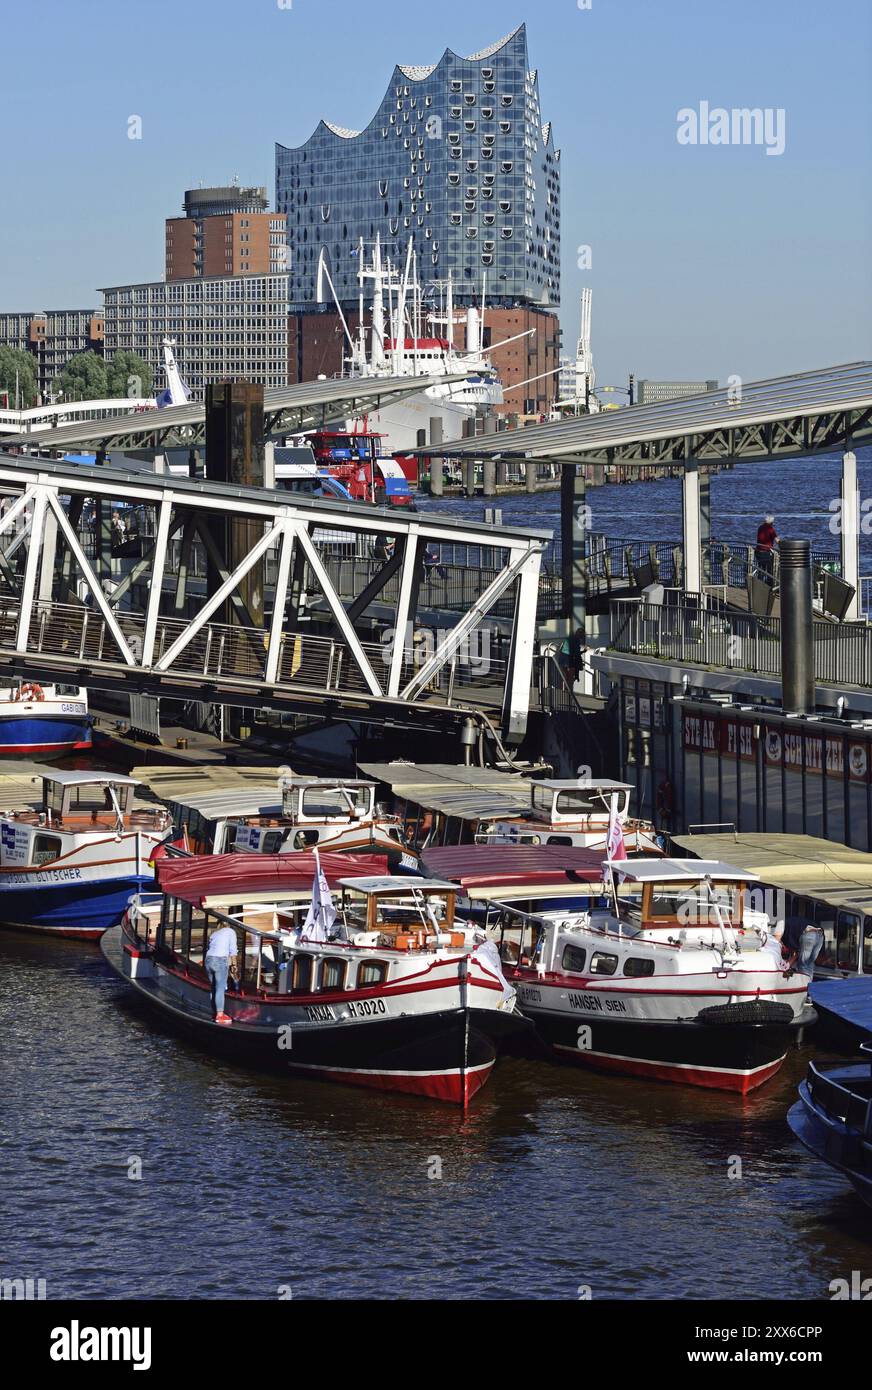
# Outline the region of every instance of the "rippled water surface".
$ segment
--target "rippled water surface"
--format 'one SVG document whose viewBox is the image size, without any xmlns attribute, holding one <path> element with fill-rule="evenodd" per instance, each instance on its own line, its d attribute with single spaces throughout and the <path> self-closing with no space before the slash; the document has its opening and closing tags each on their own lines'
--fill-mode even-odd
<svg viewBox="0 0 872 1390">
<path fill-rule="evenodd" d="M 169 1033 L 109 970 L 95 946 L 4 933 L 0 945 L 3 1236 L 0 1275 L 46 1279 L 48 1297 L 272 1297 L 286 1284 L 295 1297 L 575 1298 L 582 1284 L 596 1297 L 821 1297 L 832 1278 L 872 1269 L 872 1216 L 841 1180 L 805 1154 L 784 1123 L 811 1051 L 792 1055 L 781 1075 L 750 1100 L 606 1077 L 554 1065 L 503 1060 L 466 1118 L 447 1107 L 314 1082 L 266 1077 L 212 1059 Z M 739 1157 L 744 1179 L 728 1180 L 728 1164 Z M 142 1181 L 127 1177 L 135 1158 L 142 1160 Z M 442 1180 L 427 1178 L 435 1158 L 442 1162 Z"/>
<path fill-rule="evenodd" d="M 817 548 L 839 550 L 839 531 L 830 527 L 837 515 L 832 505 L 840 496 L 840 454 L 772 463 L 746 463 L 711 476 L 712 536 L 732 544 L 754 544 L 758 526 L 767 511 L 775 514 L 777 531 L 784 537 L 810 539 Z M 587 501 L 592 511 L 591 529 L 621 539 L 681 540 L 681 481 L 666 477 L 656 481 L 588 487 Z M 555 490 L 529 496 L 521 491 L 487 500 L 487 505 L 502 508 L 504 523 L 559 529 L 559 497 Z M 450 498 L 424 501 L 423 506 L 481 520 L 485 500 L 480 496 L 474 499 Z M 857 449 L 860 502 L 872 498 L 872 448 Z M 872 574 L 872 499 L 863 516 L 867 534 L 861 535 L 861 574 Z"/>
</svg>

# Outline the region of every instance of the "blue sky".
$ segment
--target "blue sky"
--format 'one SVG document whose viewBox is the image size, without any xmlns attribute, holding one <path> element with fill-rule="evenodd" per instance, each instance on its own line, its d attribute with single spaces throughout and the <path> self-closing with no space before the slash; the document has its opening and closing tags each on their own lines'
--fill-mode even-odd
<svg viewBox="0 0 872 1390">
<path fill-rule="evenodd" d="M 153 0 L 147 5 L 105 0 L 46 0 L 6 10 L 4 79 L 1 92 L 4 215 L 0 222 L 0 309 L 98 305 L 97 286 L 162 277 L 163 218 L 179 213 L 184 188 L 239 177 L 274 189 L 273 144 L 303 141 L 321 116 L 357 129 L 368 123 L 397 62 L 432 63 L 447 48 L 471 54 L 527 21 L 531 63 L 539 69 L 543 119 L 552 120 L 563 155 L 563 318 L 566 347 L 574 351 L 579 288 L 592 285 L 594 354 L 600 383 L 637 376 L 752 378 L 872 356 L 872 5 L 863 0 L 730 0 L 592 0 L 585 10 L 574 0 L 438 0 L 291 0 Z M 778 158 L 755 146 L 682 146 L 676 141 L 677 112 L 705 100 L 713 106 L 784 108 L 787 149 Z M 143 140 L 127 139 L 128 117 L 142 116 Z M 578 270 L 578 246 L 591 246 L 591 270 Z"/>
</svg>

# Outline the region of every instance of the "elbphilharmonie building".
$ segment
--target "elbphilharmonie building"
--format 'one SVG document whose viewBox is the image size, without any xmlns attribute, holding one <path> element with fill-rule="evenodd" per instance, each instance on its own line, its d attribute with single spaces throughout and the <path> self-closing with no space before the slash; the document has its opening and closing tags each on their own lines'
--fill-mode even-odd
<svg viewBox="0 0 872 1390">
<path fill-rule="evenodd" d="M 397 66 L 379 109 L 365 130 L 356 132 L 321 121 L 309 139 L 296 149 L 276 145 L 276 211 L 287 215 L 291 304 L 296 310 L 312 309 L 325 298 L 318 271 L 322 252 L 340 300 L 350 304 L 358 300 L 358 243 L 372 243 L 377 237 L 399 263 L 412 236 L 422 282 L 453 277 L 456 303 L 474 303 L 481 295 L 484 276 L 488 302 L 495 306 L 558 306 L 560 294 L 560 157 L 549 126 L 541 120 L 537 73 L 529 67 L 526 30 L 523 25 L 505 39 L 468 58 L 447 50 L 433 66 Z"/>
</svg>

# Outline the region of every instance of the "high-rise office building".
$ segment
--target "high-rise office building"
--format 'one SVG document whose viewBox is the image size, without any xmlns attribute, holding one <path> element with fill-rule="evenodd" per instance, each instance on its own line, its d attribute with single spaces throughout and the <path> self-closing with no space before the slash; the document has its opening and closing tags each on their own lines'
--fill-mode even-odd
<svg viewBox="0 0 872 1390">
<path fill-rule="evenodd" d="M 260 187 L 243 187 L 235 185 L 187 190 L 184 199 L 184 217 L 166 219 L 165 277 L 167 281 L 241 274 L 283 273 L 287 266 L 286 220 L 283 214 L 269 212 L 266 188 Z"/>
<path fill-rule="evenodd" d="M 35 312 L 0 312 L 0 345 L 28 351 L 34 359 L 38 388 L 43 402 L 49 397 L 53 382 L 73 356 L 89 350 L 102 355 L 104 348 L 103 314 L 98 310 L 92 308 L 80 310 L 55 310 Z"/>
<path fill-rule="evenodd" d="M 284 386 L 288 380 L 288 290 L 286 274 L 204 277 L 103 288 L 106 356 L 121 350 L 135 351 L 151 365 L 156 384 L 163 385 L 163 337 L 175 340 L 175 355 L 181 372 L 195 399 L 203 400 L 207 382 L 225 379 L 245 378 L 269 388 Z"/>
<path fill-rule="evenodd" d="M 322 121 L 308 140 L 297 148 L 276 145 L 276 209 L 287 216 L 291 297 L 294 309 L 304 312 L 328 301 L 322 267 L 326 266 L 342 303 L 353 304 L 358 298 L 358 245 L 377 238 L 396 263 L 404 262 L 409 239 L 413 237 L 421 282 L 445 279 L 451 273 L 458 305 L 477 303 L 485 280 L 490 305 L 557 307 L 560 293 L 560 157 L 549 126 L 541 120 L 537 74 L 528 63 L 526 31 L 523 25 L 504 40 L 466 59 L 448 50 L 433 66 L 397 66 L 379 110 L 364 131 L 356 132 Z"/>
<path fill-rule="evenodd" d="M 636 385 L 636 404 L 646 404 L 678 399 L 702 394 L 718 389 L 719 382 L 713 378 L 703 381 L 657 380 L 641 378 Z"/>
</svg>

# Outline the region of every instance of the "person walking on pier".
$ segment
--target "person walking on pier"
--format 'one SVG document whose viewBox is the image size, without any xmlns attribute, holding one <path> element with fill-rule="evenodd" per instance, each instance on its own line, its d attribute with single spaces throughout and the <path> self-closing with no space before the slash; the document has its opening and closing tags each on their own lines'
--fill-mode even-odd
<svg viewBox="0 0 872 1390">
<path fill-rule="evenodd" d="M 225 1026 L 232 1023 L 232 1019 L 224 1011 L 225 995 L 230 967 L 235 967 L 238 948 L 235 930 L 227 925 L 216 930 L 209 940 L 205 962 L 205 968 L 212 987 L 212 1001 L 214 1022 Z"/>
<path fill-rule="evenodd" d="M 755 551 L 757 567 L 764 579 L 771 585 L 774 581 L 774 550 L 779 540 L 774 524 L 774 515 L 767 514 L 758 529 Z"/>
</svg>

